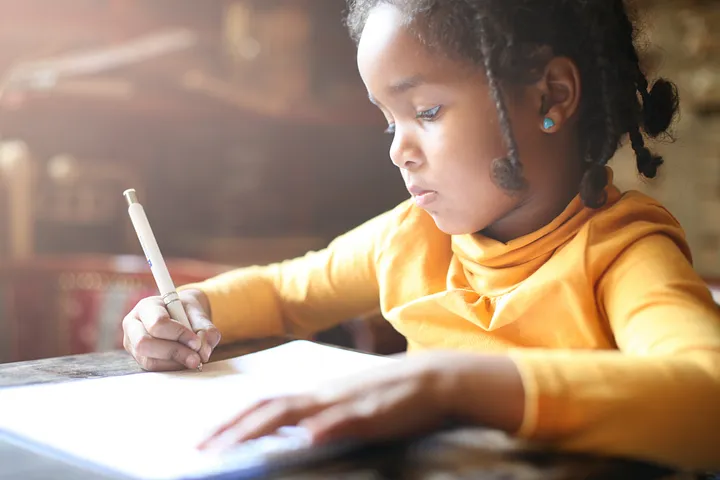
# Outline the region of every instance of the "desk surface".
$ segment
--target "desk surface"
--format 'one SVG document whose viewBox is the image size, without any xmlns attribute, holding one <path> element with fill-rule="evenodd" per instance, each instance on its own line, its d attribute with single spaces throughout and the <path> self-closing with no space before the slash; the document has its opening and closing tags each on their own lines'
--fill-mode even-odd
<svg viewBox="0 0 720 480">
<path fill-rule="evenodd" d="M 688 478 L 646 465 L 613 460 L 554 454 L 538 450 L 513 440 L 501 433 L 477 428 L 460 430 L 431 436 L 413 441 L 375 447 L 353 454 L 347 458 L 306 471 L 293 473 L 287 472 L 281 478 L 305 480 L 344 478 L 359 479 L 421 479 L 568 480 L 574 479 L 657 480 Z M 0 365 L 0 388 L 14 386 L 133 374 L 142 372 L 131 357 L 123 351 L 74 356 Z M 0 480 L 52 478 L 58 480 L 71 479 L 84 480 L 104 478 L 49 459 L 44 458 L 0 441 Z M 221 360 L 283 344 L 287 339 L 268 339 L 219 348 L 212 360 Z"/>
</svg>

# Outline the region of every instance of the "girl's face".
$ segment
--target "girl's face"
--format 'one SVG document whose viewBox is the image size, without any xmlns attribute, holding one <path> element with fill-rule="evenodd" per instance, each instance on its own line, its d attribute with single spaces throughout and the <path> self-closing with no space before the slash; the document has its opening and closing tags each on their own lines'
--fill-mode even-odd
<svg viewBox="0 0 720 480">
<path fill-rule="evenodd" d="M 553 185 L 552 175 L 559 175 L 551 160 L 543 164 L 537 160 L 548 155 L 548 134 L 542 130 L 541 95 L 530 88 L 517 89 L 506 101 L 529 188 L 519 193 L 511 194 L 496 186 L 491 178 L 491 166 L 494 159 L 506 156 L 507 151 L 498 121 L 498 114 L 482 70 L 430 51 L 404 26 L 401 14 L 394 6 L 382 4 L 373 10 L 365 26 L 358 48 L 358 66 L 371 100 L 381 109 L 389 124 L 389 133 L 394 135 L 390 154 L 392 161 L 400 170 L 407 187 L 418 205 L 430 214 L 440 229 L 449 234 L 465 234 L 485 231 L 492 235 L 493 228 L 506 222 L 514 223 L 513 214 L 532 202 L 531 210 L 541 207 L 548 195 L 545 191 Z M 516 235 L 497 232 L 499 238 Z"/>
</svg>

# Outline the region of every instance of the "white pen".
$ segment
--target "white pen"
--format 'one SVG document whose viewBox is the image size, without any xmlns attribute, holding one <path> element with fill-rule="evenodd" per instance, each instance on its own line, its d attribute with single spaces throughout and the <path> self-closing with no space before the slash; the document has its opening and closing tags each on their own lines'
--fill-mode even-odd
<svg viewBox="0 0 720 480">
<path fill-rule="evenodd" d="M 135 189 L 128 189 L 123 194 L 128 204 L 128 212 L 161 296 L 167 308 L 170 318 L 180 323 L 193 331 L 187 316 L 163 258 L 143 207 L 138 201 Z M 202 363 L 198 366 L 198 370 L 202 370 Z"/>
</svg>

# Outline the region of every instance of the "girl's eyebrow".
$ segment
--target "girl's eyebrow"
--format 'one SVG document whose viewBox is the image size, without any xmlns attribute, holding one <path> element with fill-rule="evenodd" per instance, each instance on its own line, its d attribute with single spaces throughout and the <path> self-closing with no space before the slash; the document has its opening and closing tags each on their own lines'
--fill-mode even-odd
<svg viewBox="0 0 720 480">
<path fill-rule="evenodd" d="M 418 74 L 403 79 L 390 85 L 387 90 L 391 96 L 396 96 L 427 83 L 427 80 L 423 76 Z M 368 97 L 371 102 L 376 105 L 379 105 L 376 99 L 370 93 Z"/>
<path fill-rule="evenodd" d="M 418 74 L 401 80 L 391 85 L 388 89 L 391 95 L 398 95 L 407 92 L 407 91 L 427 83 L 426 79 L 421 75 Z"/>
</svg>

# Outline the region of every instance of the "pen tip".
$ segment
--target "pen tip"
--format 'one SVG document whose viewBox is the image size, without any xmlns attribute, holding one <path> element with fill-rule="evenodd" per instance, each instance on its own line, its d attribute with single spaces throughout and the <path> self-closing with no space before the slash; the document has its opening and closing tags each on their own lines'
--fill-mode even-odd
<svg viewBox="0 0 720 480">
<path fill-rule="evenodd" d="M 203 365 L 201 362 L 197 368 L 198 371 L 201 372 L 203 371 Z"/>
</svg>

